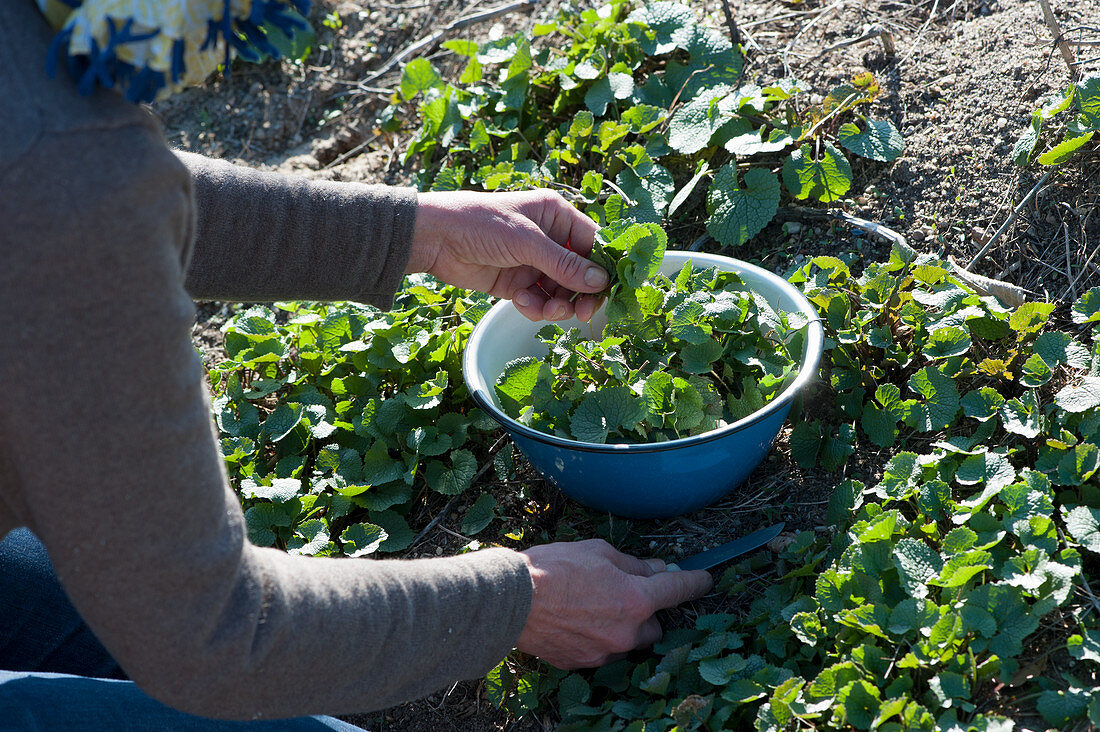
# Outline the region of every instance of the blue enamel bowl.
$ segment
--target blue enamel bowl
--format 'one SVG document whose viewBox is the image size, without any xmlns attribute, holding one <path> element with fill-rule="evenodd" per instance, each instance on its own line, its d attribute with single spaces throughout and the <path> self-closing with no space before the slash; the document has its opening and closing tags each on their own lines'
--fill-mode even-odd
<svg viewBox="0 0 1100 732">
<path fill-rule="evenodd" d="M 810 320 L 800 370 L 785 391 L 758 411 L 730 425 L 695 436 L 649 444 L 603 444 L 574 441 L 536 431 L 512 419 L 501 408 L 494 386 L 508 361 L 524 356 L 544 357 L 546 348 L 535 335 L 547 323 L 529 321 L 508 301 L 500 301 L 477 323 L 464 352 L 463 370 L 468 389 L 478 405 L 500 423 L 526 458 L 547 481 L 571 498 L 592 509 L 623 517 L 646 519 L 672 517 L 698 510 L 722 498 L 742 482 L 766 455 L 784 423 L 797 392 L 815 376 L 823 345 L 823 329 L 814 308 L 794 286 L 775 274 L 751 264 L 723 256 L 693 252 L 667 251 L 660 271 L 673 277 L 689 259 L 697 268 L 717 268 L 738 273 L 748 287 L 761 294 L 774 308 L 787 312 L 801 311 Z M 590 326 L 575 319 L 558 323 L 564 328 L 577 327 L 587 332 Z M 605 323 L 601 310 L 593 319 L 594 332 L 599 336 Z"/>
</svg>

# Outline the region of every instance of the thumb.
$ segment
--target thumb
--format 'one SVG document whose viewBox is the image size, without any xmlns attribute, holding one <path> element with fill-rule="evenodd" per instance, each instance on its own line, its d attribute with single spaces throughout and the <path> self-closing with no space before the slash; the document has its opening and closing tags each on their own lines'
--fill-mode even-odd
<svg viewBox="0 0 1100 732">
<path fill-rule="evenodd" d="M 548 237 L 540 235 L 530 248 L 525 247 L 528 261 L 524 263 L 536 268 L 563 287 L 576 292 L 595 293 L 604 289 L 609 281 L 608 274 L 603 268 L 580 255 L 558 244 Z"/>
<path fill-rule="evenodd" d="M 660 572 L 644 579 L 655 609 L 670 608 L 689 600 L 698 598 L 705 594 L 713 585 L 713 579 L 707 571 L 703 570 L 694 571 Z"/>
</svg>

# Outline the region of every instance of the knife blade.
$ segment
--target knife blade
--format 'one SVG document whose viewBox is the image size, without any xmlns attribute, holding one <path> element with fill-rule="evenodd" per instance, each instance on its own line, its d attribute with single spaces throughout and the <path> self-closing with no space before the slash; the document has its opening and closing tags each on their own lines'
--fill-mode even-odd
<svg viewBox="0 0 1100 732">
<path fill-rule="evenodd" d="M 781 522 L 775 525 L 756 531 L 748 535 L 696 554 L 666 566 L 666 571 L 687 571 L 703 569 L 708 569 L 762 546 L 780 534 L 785 526 L 785 522 Z"/>
</svg>

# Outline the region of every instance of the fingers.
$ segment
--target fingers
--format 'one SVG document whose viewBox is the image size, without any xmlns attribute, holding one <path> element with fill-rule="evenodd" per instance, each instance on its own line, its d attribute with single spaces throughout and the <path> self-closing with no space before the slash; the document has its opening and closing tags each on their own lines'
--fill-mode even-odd
<svg viewBox="0 0 1100 732">
<path fill-rule="evenodd" d="M 654 604 L 654 609 L 661 609 L 670 608 L 692 599 L 696 599 L 704 595 L 713 586 L 713 579 L 707 571 L 703 570 L 693 571 L 663 572 L 657 573 L 647 578 L 644 585 Z"/>
<path fill-rule="evenodd" d="M 551 296 L 543 289 L 537 285 L 515 292 L 512 298 L 513 303 L 519 312 L 532 321 L 558 321 L 567 319 L 573 316 L 576 311 L 573 304 L 566 298 L 557 295 Z"/>
<path fill-rule="evenodd" d="M 587 258 L 591 251 L 598 225 L 590 218 L 565 200 L 562 196 L 551 190 L 544 189 L 534 192 L 534 202 L 538 209 L 532 216 L 551 239 L 563 246 L 567 243 L 572 250 Z"/>
<path fill-rule="evenodd" d="M 659 621 L 652 615 L 648 620 L 639 627 L 636 642 L 636 648 L 648 647 L 659 641 L 663 634 Z"/>
<path fill-rule="evenodd" d="M 560 286 L 572 291 L 586 293 L 597 293 L 604 289 L 609 281 L 608 273 L 599 266 L 577 253 L 563 247 L 548 237 L 542 236 L 539 241 L 531 242 L 531 248 L 526 252 L 525 263 L 538 269 Z"/>
</svg>

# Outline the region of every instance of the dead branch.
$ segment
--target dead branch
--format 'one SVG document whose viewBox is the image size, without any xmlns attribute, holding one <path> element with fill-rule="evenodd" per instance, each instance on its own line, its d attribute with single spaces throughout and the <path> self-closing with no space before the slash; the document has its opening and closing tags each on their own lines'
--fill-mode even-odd
<svg viewBox="0 0 1100 732">
<path fill-rule="evenodd" d="M 986 242 L 965 268 L 969 272 L 985 255 L 989 250 L 1004 234 L 1022 211 L 1036 194 L 1043 187 L 1053 171 L 1049 169 L 1035 185 L 1014 208 L 1006 220 L 993 236 Z"/>
<path fill-rule="evenodd" d="M 1043 13 L 1045 22 L 1052 33 L 1057 47 L 1069 69 L 1071 79 L 1076 79 L 1078 75 L 1078 69 L 1071 49 L 1065 39 L 1063 33 L 1057 20 L 1052 11 L 1049 0 L 1039 0 Z"/>
<path fill-rule="evenodd" d="M 378 69 L 359 82 L 360 86 L 367 85 L 384 75 L 406 59 L 424 49 L 432 47 L 449 34 L 460 29 L 505 15 L 518 10 L 533 8 L 540 0 L 518 0 L 507 5 L 489 9 L 481 12 L 461 17 L 442 28 L 412 44 L 395 54 Z"/>
</svg>

